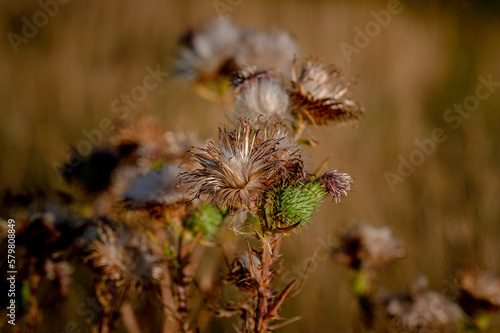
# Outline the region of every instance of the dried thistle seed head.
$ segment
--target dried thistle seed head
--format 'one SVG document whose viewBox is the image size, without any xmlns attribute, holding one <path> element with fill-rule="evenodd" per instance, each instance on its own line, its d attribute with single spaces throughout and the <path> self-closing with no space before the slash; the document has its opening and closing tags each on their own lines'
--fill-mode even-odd
<svg viewBox="0 0 500 333">
<path fill-rule="evenodd" d="M 279 129 L 264 131 L 253 127 L 249 121 L 240 120 L 238 126 L 232 133 L 225 128 L 219 130 L 219 143 L 218 147 L 209 142 L 207 147 L 192 151 L 193 162 L 200 164 L 201 168 L 183 173 L 179 179 L 181 183 L 192 184 L 193 193 L 197 197 L 205 195 L 214 204 L 220 207 L 225 205 L 232 211 L 236 206 L 251 209 L 255 208 L 264 197 L 270 186 L 280 182 L 290 176 L 286 167 L 293 158 L 289 155 L 290 161 L 281 159 L 282 156 L 286 156 L 285 151 L 290 147 L 279 147 L 281 139 Z"/>
<path fill-rule="evenodd" d="M 340 203 L 341 198 L 347 196 L 347 192 L 351 191 L 351 184 L 353 181 L 352 177 L 346 173 L 341 173 L 336 171 L 325 173 L 321 178 L 323 184 L 328 194 L 330 194 L 337 203 Z"/>
<path fill-rule="evenodd" d="M 400 332 L 416 333 L 425 332 L 439 332 L 448 333 L 457 332 L 459 322 L 463 319 L 463 315 L 459 307 L 454 303 L 448 301 L 438 293 L 430 290 L 426 286 L 411 286 L 409 294 L 396 295 L 385 295 L 380 297 L 379 301 L 385 314 L 390 320 L 390 327 Z M 417 281 L 420 285 L 423 281 Z"/>
<path fill-rule="evenodd" d="M 269 220 L 273 222 L 273 225 L 267 227 L 272 231 L 286 230 L 294 227 L 303 226 L 310 221 L 312 215 L 317 209 L 320 203 L 323 199 L 326 193 L 320 181 L 313 181 L 306 183 L 285 183 L 280 187 L 268 193 L 268 210 Z"/>
<path fill-rule="evenodd" d="M 254 295 L 257 293 L 259 286 L 258 282 L 255 277 L 259 274 L 259 268 L 261 265 L 260 259 L 256 255 L 252 253 L 252 261 L 250 261 L 250 256 L 248 252 L 246 252 L 237 258 L 235 258 L 231 265 L 231 269 L 229 275 L 229 279 L 234 282 L 239 289 L 243 292 L 249 295 Z"/>
<path fill-rule="evenodd" d="M 237 114 L 247 116 L 255 117 L 262 116 L 266 119 L 272 118 L 280 120 L 288 116 L 290 99 L 287 91 L 280 78 L 270 71 L 266 70 L 260 71 L 255 67 L 248 67 L 239 71 L 234 81 L 236 98 L 235 105 L 235 110 Z"/>
<path fill-rule="evenodd" d="M 204 203 L 197 209 L 193 209 L 189 214 L 186 219 L 186 226 L 188 230 L 195 234 L 201 231 L 203 232 L 203 236 L 209 237 L 213 235 L 218 231 L 224 220 L 225 212 L 218 209 L 214 206 L 208 203 Z"/>
<path fill-rule="evenodd" d="M 159 260 L 153 253 L 148 243 L 148 239 L 146 235 L 134 236 L 130 230 L 123 228 L 114 231 L 108 224 L 97 228 L 97 239 L 92 242 L 88 247 L 89 253 L 84 261 L 90 262 L 92 269 L 98 272 L 103 281 L 111 281 L 115 286 L 125 285 L 135 289 L 150 284 L 155 283 L 161 278 L 161 269 L 159 265 Z"/>
<path fill-rule="evenodd" d="M 227 67 L 232 67 L 233 58 L 237 51 L 240 40 L 241 33 L 239 28 L 235 27 L 231 21 L 225 17 L 220 17 L 207 25 L 198 30 L 191 31 L 186 41 L 185 46 L 181 48 L 175 68 L 175 73 L 193 80 L 198 80 L 213 79 L 221 75 L 229 75 L 231 74 Z M 230 73 L 223 73 L 226 71 Z"/>
<path fill-rule="evenodd" d="M 364 269 L 371 270 L 379 270 L 387 267 L 399 258 L 401 258 L 405 255 L 405 251 L 398 240 L 393 237 L 391 230 L 387 227 L 376 227 L 363 223 L 357 223 L 340 232 L 340 245 L 334 251 L 334 257 L 339 263 L 350 267 L 356 270 Z"/>
<path fill-rule="evenodd" d="M 283 168 L 282 172 L 284 180 L 291 182 L 302 182 L 307 179 L 307 175 L 302 158 L 300 148 L 298 144 L 289 137 L 283 136 L 278 145 L 277 158 L 286 162 Z M 273 185 L 277 186 L 278 182 Z"/>
<path fill-rule="evenodd" d="M 351 121 L 355 121 L 364 115 L 364 109 L 360 103 L 350 99 L 351 86 L 345 83 L 340 71 L 335 67 L 326 65 L 317 61 L 307 60 L 303 66 L 299 77 L 292 76 L 292 88 L 290 92 L 293 111 L 297 117 L 313 124 L 324 125 L 332 123 Z"/>
<path fill-rule="evenodd" d="M 464 311 L 471 315 L 481 312 L 488 311 L 496 311 L 500 310 L 500 278 L 491 272 L 484 269 L 474 268 L 461 271 L 457 278 L 457 282 L 460 292 L 459 301 Z"/>
<path fill-rule="evenodd" d="M 170 205 L 182 201 L 186 200 L 186 193 L 180 188 L 177 179 L 177 175 L 184 170 L 183 169 L 170 165 L 164 165 L 159 170 L 153 169 L 146 174 L 140 175 L 133 179 L 130 188 L 122 196 L 123 200 L 131 207 L 137 207 L 154 203 Z"/>
<path fill-rule="evenodd" d="M 268 68 L 283 73 L 288 73 L 294 58 L 298 53 L 298 47 L 295 39 L 289 34 L 283 31 L 277 30 L 271 31 L 251 30 L 247 30 L 242 33 L 242 40 L 241 45 L 235 57 L 236 62 L 240 67 L 247 66 L 255 66 L 259 68 Z"/>
</svg>

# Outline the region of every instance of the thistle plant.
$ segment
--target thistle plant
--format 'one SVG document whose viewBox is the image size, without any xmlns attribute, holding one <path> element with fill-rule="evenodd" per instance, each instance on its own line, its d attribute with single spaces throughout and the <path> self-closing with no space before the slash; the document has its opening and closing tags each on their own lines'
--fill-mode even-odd
<svg viewBox="0 0 500 333">
<path fill-rule="evenodd" d="M 130 332 L 205 332 L 214 316 L 237 318 L 231 323 L 237 332 L 273 332 L 301 318 L 286 318 L 281 306 L 300 292 L 309 271 L 300 280 L 287 280 L 281 275 L 291 260 L 281 251 L 283 243 L 316 223 L 314 216 L 324 201 L 339 203 L 348 196 L 355 180 L 348 173 L 326 168 L 326 162 L 310 170 L 305 157 L 309 148 L 320 144 L 314 139 L 313 128 L 357 123 L 365 114 L 364 106 L 353 97 L 354 82 L 344 77 L 340 68 L 323 60 L 301 55 L 296 39 L 287 31 L 258 29 L 238 26 L 225 16 L 188 31 L 179 40 L 179 46 L 172 73 L 186 80 L 200 97 L 222 105 L 228 122 L 220 127 L 216 140 L 201 140 L 197 134 L 162 126 L 158 118 L 139 113 L 130 98 L 143 101 L 166 76 L 151 72 L 127 95 L 120 96 L 126 111 L 97 141 L 93 132 L 84 131 L 88 143 L 94 145 L 86 155 L 71 149 L 68 160 L 59 164 L 60 177 L 67 182 L 56 190 L 36 190 L 25 196 L 5 196 L 8 215 L 16 220 L 16 295 L 17 332 L 44 332 L 51 323 L 42 327 L 40 323 L 51 314 L 57 302 L 73 296 L 68 305 L 90 300 L 94 310 L 90 318 L 82 318 L 91 333 Z M 427 279 L 419 277 L 403 292 L 388 291 L 380 285 L 380 276 L 405 255 L 405 250 L 388 227 L 376 227 L 360 221 L 341 230 L 337 246 L 329 253 L 335 262 L 347 268 L 347 284 L 359 308 L 364 332 L 455 332 L 464 333 L 492 331 L 490 316 L 500 310 L 500 278 L 487 268 L 466 268 L 456 275 L 456 299 L 451 300 L 430 289 Z M 4 249 L 11 224 L 0 218 L 0 243 Z M 68 322 L 64 331 L 83 331 Z M 4 273 L 11 269 L 5 261 L 0 261 L 0 268 Z M 2 311 L 1 330 L 8 326 Z M 113 112 L 125 110 L 112 102 Z M 55 32 L 51 30 L 43 35 L 48 38 Z M 496 86 L 490 75 L 487 83 Z M 18 17 L 16 11 L 5 16 Z M 78 290 L 78 296 L 71 295 L 70 291 Z M 82 302 L 76 308 L 80 316 Z M 9 207 L 18 200 L 19 206 Z"/>
<path fill-rule="evenodd" d="M 159 263 L 159 258 L 154 255 L 148 245 L 146 235 L 136 236 L 129 230 L 121 227 L 116 230 L 107 225 L 97 227 L 96 239 L 87 247 L 88 254 L 83 261 L 89 264 L 94 273 L 94 283 L 96 296 L 102 307 L 102 313 L 96 326 L 99 333 L 106 333 L 113 329 L 118 318 L 123 305 L 129 298 L 130 294 L 140 292 L 145 285 L 158 283 L 161 277 L 161 269 Z"/>
<path fill-rule="evenodd" d="M 274 269 L 276 265 L 283 236 L 291 233 L 306 225 L 326 195 L 330 193 L 337 199 L 349 190 L 352 178 L 345 174 L 335 174 L 337 178 L 328 173 L 319 178 L 306 173 L 299 146 L 293 141 L 287 140 L 285 128 L 280 123 L 260 125 L 258 121 L 252 122 L 248 119 L 240 118 L 235 129 L 231 132 L 227 128 L 219 129 L 219 145 L 209 142 L 206 148 L 193 148 L 191 155 L 198 168 L 180 174 L 179 183 L 190 185 L 191 192 L 194 197 L 203 199 L 233 215 L 233 229 L 239 234 L 256 237 L 260 245 L 256 250 L 248 249 L 248 253 L 236 260 L 231 269 L 231 276 L 236 285 L 249 296 L 238 308 L 239 313 L 243 320 L 242 331 L 265 332 L 273 330 L 273 323 L 282 319 L 278 313 L 279 308 L 297 281 L 291 281 L 282 291 L 274 290 L 272 285 L 277 275 Z M 241 222 L 234 223 L 234 219 L 241 219 Z"/>
<path fill-rule="evenodd" d="M 195 134 L 165 130 L 154 117 L 139 115 L 130 123 L 117 123 L 113 132 L 108 135 L 83 158 L 74 151 L 71 159 L 60 165 L 61 177 L 67 181 L 72 202 L 66 205 L 78 216 L 79 226 L 71 229 L 70 243 L 76 244 L 71 249 L 47 223 L 28 223 L 28 230 L 40 228 L 51 240 L 50 245 L 61 249 L 74 267 L 87 266 L 93 285 L 92 294 L 100 306 L 98 315 L 87 321 L 92 332 L 107 333 L 122 325 L 131 332 L 154 319 L 161 322 L 163 332 L 199 332 L 207 323 L 203 318 L 206 313 L 240 317 L 242 332 L 271 332 L 297 319 L 286 319 L 279 313 L 283 302 L 300 291 L 302 284 L 293 279 L 280 288 L 280 268 L 285 264 L 280 249 L 285 236 L 292 237 L 296 232 L 305 230 L 324 199 L 329 195 L 337 203 L 350 192 L 353 178 L 347 174 L 336 171 L 323 171 L 324 165 L 309 173 L 305 164 L 303 143 L 313 143 L 312 139 L 302 138 L 306 125 L 326 125 L 359 119 L 363 112 L 362 106 L 349 98 L 350 85 L 344 84 L 339 71 L 321 63 L 306 60 L 300 77 L 295 76 L 295 62 L 299 60 L 297 42 L 287 33 L 279 30 L 267 31 L 238 27 L 226 18 L 221 18 L 204 27 L 189 31 L 183 38 L 173 72 L 194 82 L 193 88 L 200 96 L 224 105 L 231 112 L 228 118 L 234 124 L 219 128 L 217 144 L 209 140 L 204 144 Z M 31 332 L 35 330 L 38 314 L 37 292 L 40 280 L 45 279 L 45 257 L 28 266 L 30 293 Z M 132 304 L 142 295 L 151 296 L 161 306 L 161 314 L 152 314 L 146 320 Z M 208 265 L 215 272 L 220 272 L 219 262 L 201 260 L 208 248 L 221 250 L 229 271 L 224 276 L 199 270 Z M 244 251 L 226 252 L 237 245 L 221 241 L 226 226 L 237 235 L 255 239 Z M 224 280 L 228 281 L 245 295 L 241 301 L 219 299 Z M 45 251 L 50 263 L 57 261 L 53 253 Z"/>
<path fill-rule="evenodd" d="M 349 268 L 348 284 L 352 293 L 356 298 L 364 325 L 369 330 L 373 329 L 375 324 L 375 314 L 376 302 L 375 298 L 377 289 L 374 285 L 374 281 L 380 271 L 385 270 L 397 260 L 405 255 L 405 251 L 400 242 L 393 237 L 391 230 L 387 227 L 375 227 L 365 223 L 357 223 L 351 225 L 340 232 L 339 237 L 340 241 L 338 246 L 332 250 L 332 255 L 336 262 Z M 336 174 L 331 174 L 326 178 L 335 184 L 341 184 L 345 182 L 338 182 Z M 333 192 L 339 194 L 338 190 Z"/>
</svg>

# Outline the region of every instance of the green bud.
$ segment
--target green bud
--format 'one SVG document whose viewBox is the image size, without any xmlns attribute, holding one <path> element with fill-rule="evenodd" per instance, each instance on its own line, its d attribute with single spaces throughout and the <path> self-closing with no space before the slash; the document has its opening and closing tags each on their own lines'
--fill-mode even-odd
<svg viewBox="0 0 500 333">
<path fill-rule="evenodd" d="M 325 196 L 326 192 L 322 185 L 321 181 L 313 181 L 305 184 L 299 183 L 287 184 L 271 192 L 268 196 L 267 217 L 268 221 L 271 221 L 272 225 L 268 226 L 271 230 L 293 228 L 297 226 L 303 226 L 310 221 L 312 216 Z"/>
<path fill-rule="evenodd" d="M 186 227 L 195 234 L 201 231 L 203 232 L 203 236 L 208 237 L 216 233 L 223 222 L 224 218 L 226 214 L 223 210 L 220 210 L 214 206 L 207 203 L 203 203 L 199 209 L 194 209 L 189 215 L 186 223 Z"/>
</svg>

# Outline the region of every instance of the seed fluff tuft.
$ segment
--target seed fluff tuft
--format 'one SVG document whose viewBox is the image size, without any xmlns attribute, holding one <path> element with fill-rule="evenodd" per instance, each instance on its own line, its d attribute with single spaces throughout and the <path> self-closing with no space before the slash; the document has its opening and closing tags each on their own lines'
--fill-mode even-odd
<svg viewBox="0 0 500 333">
<path fill-rule="evenodd" d="M 238 207 L 246 208 L 251 210 L 257 207 L 269 189 L 274 185 L 291 178 L 296 178 L 298 174 L 303 174 L 303 165 L 297 145 L 287 144 L 280 144 L 284 138 L 282 126 L 277 125 L 270 129 L 262 130 L 252 125 L 251 121 L 240 119 L 236 129 L 231 132 L 224 128 L 219 130 L 219 145 L 215 146 L 212 142 L 208 142 L 207 148 L 197 148 L 192 151 L 193 162 L 200 164 L 201 168 L 186 172 L 180 174 L 179 183 L 189 183 L 196 197 L 206 195 L 211 202 L 219 207 L 226 206 L 232 210 Z"/>
<path fill-rule="evenodd" d="M 303 66 L 300 76 L 297 78 L 295 74 L 295 68 L 292 69 L 292 88 L 290 92 L 295 115 L 313 124 L 322 125 L 338 122 L 357 121 L 364 113 L 364 109 L 361 104 L 349 98 L 351 86 L 345 83 L 340 71 L 336 67 L 327 65 L 316 61 L 307 60 Z"/>
</svg>

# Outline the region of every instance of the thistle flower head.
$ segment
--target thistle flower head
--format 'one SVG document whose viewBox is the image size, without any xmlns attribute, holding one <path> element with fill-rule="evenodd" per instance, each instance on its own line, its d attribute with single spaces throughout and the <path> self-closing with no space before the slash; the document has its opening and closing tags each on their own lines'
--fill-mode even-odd
<svg viewBox="0 0 500 333">
<path fill-rule="evenodd" d="M 175 69 L 176 73 L 187 77 L 191 79 L 199 79 L 212 78 L 217 76 L 232 62 L 234 55 L 237 51 L 240 38 L 240 31 L 230 20 L 225 17 L 220 17 L 206 26 L 198 30 L 191 31 L 188 38 L 185 38 L 186 44 L 181 50 Z"/>
<path fill-rule="evenodd" d="M 351 191 L 351 184 L 353 181 L 352 177 L 346 173 L 341 173 L 336 171 L 325 173 L 321 178 L 323 184 L 326 190 L 333 198 L 338 204 L 342 197 L 347 197 L 347 192 Z"/>
<path fill-rule="evenodd" d="M 287 90 L 277 75 L 272 72 L 267 70 L 261 71 L 257 70 L 256 67 L 248 67 L 239 71 L 234 81 L 236 98 L 235 105 L 236 114 L 254 117 L 264 116 L 264 119 L 274 118 L 280 120 L 287 116 L 290 99 Z"/>
<path fill-rule="evenodd" d="M 334 256 L 337 261 L 356 270 L 365 269 L 369 269 L 378 270 L 386 267 L 399 258 L 401 258 L 405 255 L 405 251 L 398 240 L 393 237 L 391 230 L 387 227 L 376 227 L 363 223 L 357 223 L 340 233 L 340 237 L 341 245 L 334 250 Z"/>
<path fill-rule="evenodd" d="M 252 209 L 256 207 L 271 186 L 293 176 L 296 170 L 289 170 L 286 166 L 301 160 L 297 150 L 292 151 L 295 147 L 279 145 L 282 138 L 279 126 L 266 132 L 253 127 L 249 121 L 240 120 L 236 129 L 230 133 L 226 128 L 219 130 L 219 146 L 209 142 L 206 148 L 197 149 L 192 152 L 194 162 L 199 163 L 201 168 L 181 174 L 180 182 L 192 184 L 191 188 L 196 197 L 206 195 L 210 201 L 219 207 L 225 205 L 231 210 L 238 206 Z M 287 161 L 281 158 L 287 156 Z"/>
<path fill-rule="evenodd" d="M 92 242 L 89 246 L 89 253 L 85 260 L 91 263 L 91 267 L 105 280 L 118 287 L 125 286 L 135 288 L 139 288 L 145 285 L 156 282 L 160 277 L 161 273 L 161 269 L 159 265 L 159 259 L 154 256 L 148 244 L 148 239 L 145 235 L 141 236 L 134 236 L 130 230 L 122 228 L 115 231 L 109 225 L 99 226 L 97 232 L 97 239 Z"/>
<path fill-rule="evenodd" d="M 242 43 L 235 57 L 236 63 L 240 66 L 255 66 L 259 68 L 268 68 L 283 73 L 288 73 L 292 65 L 294 57 L 298 54 L 298 47 L 295 39 L 289 34 L 283 31 L 277 30 L 270 31 L 252 30 L 247 30 L 242 32 Z"/>
<path fill-rule="evenodd" d="M 254 295 L 258 292 L 259 284 L 256 277 L 259 273 L 259 268 L 261 265 L 261 261 L 256 255 L 252 253 L 252 260 L 250 260 L 250 256 L 247 251 L 240 256 L 234 259 L 231 265 L 231 269 L 229 275 L 230 280 L 234 281 L 237 287 L 243 292 L 249 295 Z"/>
<path fill-rule="evenodd" d="M 295 39 L 285 32 L 277 30 L 271 32 L 251 29 L 242 30 L 225 17 L 220 17 L 202 28 L 189 31 L 181 40 L 183 44 L 175 68 L 177 74 L 201 81 L 208 81 L 223 77 L 228 77 L 236 70 L 248 66 L 255 66 L 261 68 L 269 68 L 284 73 L 288 72 L 298 48 Z"/>
<path fill-rule="evenodd" d="M 457 332 L 458 322 L 463 319 L 462 313 L 456 304 L 446 300 L 442 295 L 427 288 L 427 282 L 426 278 L 422 277 L 410 289 L 410 293 L 400 295 L 396 294 L 392 295 L 385 295 L 380 297 L 380 302 L 384 313 L 390 320 L 391 328 L 395 329 L 399 332 L 417 333 L 424 332 L 445 332 L 450 333 Z"/>
<path fill-rule="evenodd" d="M 290 92 L 292 103 L 293 111 L 295 115 L 313 124 L 323 125 L 331 123 L 357 120 L 364 114 L 364 110 L 361 104 L 349 98 L 351 87 L 344 83 L 343 77 L 338 69 L 332 66 L 310 60 L 307 60 L 302 67 L 302 70 L 298 79 L 293 68 L 292 77 L 292 88 Z"/>
<path fill-rule="evenodd" d="M 457 282 L 460 292 L 459 300 L 462 307 L 468 314 L 473 315 L 478 312 L 491 311 L 496 311 L 500 310 L 500 278 L 489 271 L 477 268 L 475 269 L 468 269 L 463 271 L 458 275 Z"/>
</svg>

